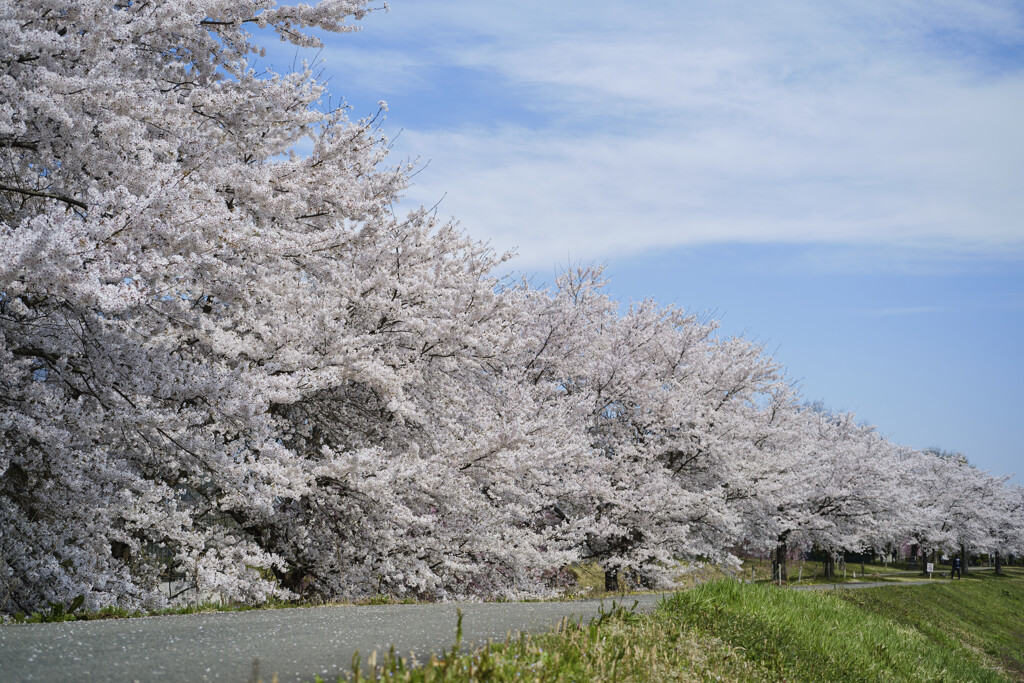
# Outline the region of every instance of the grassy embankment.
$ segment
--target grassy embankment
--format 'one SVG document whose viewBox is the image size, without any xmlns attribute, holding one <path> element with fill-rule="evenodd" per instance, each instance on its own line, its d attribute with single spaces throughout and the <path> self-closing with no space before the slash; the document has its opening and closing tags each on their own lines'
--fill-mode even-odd
<svg viewBox="0 0 1024 683">
<path fill-rule="evenodd" d="M 832 578 L 826 578 L 824 565 L 821 561 L 803 560 L 789 562 L 787 585 L 847 584 L 870 582 L 900 583 L 927 580 L 941 581 L 949 578 L 950 566 L 946 564 L 936 564 L 932 575 L 925 574 L 919 569 L 910 569 L 906 563 L 894 564 L 850 562 L 846 565 L 836 564 Z M 711 564 L 680 575 L 678 579 L 679 588 L 688 588 L 722 578 L 741 578 L 748 582 L 752 576 L 756 583 L 770 583 L 772 574 L 771 560 L 760 558 L 744 558 L 738 572 L 726 571 Z M 577 597 L 610 597 L 604 590 L 604 575 L 599 564 L 592 563 L 573 566 L 572 571 L 577 583 L 573 595 Z M 970 571 L 992 572 L 992 567 L 972 567 Z M 1015 571 L 1014 567 L 1007 567 L 1008 572 Z"/>
<path fill-rule="evenodd" d="M 930 577 L 919 568 L 911 569 L 907 563 L 892 564 L 851 562 L 845 565 L 836 564 L 832 578 L 825 579 L 825 569 L 821 561 L 790 561 L 788 568 L 788 579 L 786 583 L 791 585 L 874 582 L 893 582 L 918 581 Z M 740 575 L 746 579 L 750 578 L 752 568 L 756 582 L 769 582 L 772 574 L 771 561 L 767 559 L 754 559 L 748 558 L 743 560 L 743 566 Z M 936 563 L 931 580 L 948 579 L 951 566 L 948 564 Z M 992 567 L 972 567 L 971 571 L 992 572 Z"/>
<path fill-rule="evenodd" d="M 719 581 L 676 594 L 651 614 L 634 614 L 618 607 L 588 625 L 567 623 L 548 635 L 527 636 L 464 653 L 457 649 L 416 667 L 392 656 L 372 657 L 353 675 L 354 680 L 445 681 L 654 681 L 732 680 L 743 681 L 1024 681 L 1024 579 L 992 577 L 991 573 L 957 582 L 914 587 L 899 586 L 835 592 L 780 590 L 772 586 Z"/>
</svg>

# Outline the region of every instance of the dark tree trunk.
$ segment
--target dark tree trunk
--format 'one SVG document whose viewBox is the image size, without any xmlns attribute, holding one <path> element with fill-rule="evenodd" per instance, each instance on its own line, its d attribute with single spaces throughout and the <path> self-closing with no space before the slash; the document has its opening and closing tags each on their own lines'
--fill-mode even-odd
<svg viewBox="0 0 1024 683">
<path fill-rule="evenodd" d="M 292 568 L 287 571 L 282 571 L 275 568 L 273 571 L 281 586 L 299 595 L 306 599 L 305 590 L 307 588 L 305 579 L 309 576 L 302 568 Z"/>
<path fill-rule="evenodd" d="M 788 581 L 787 562 L 788 549 L 787 540 L 788 534 L 784 534 L 779 537 L 778 544 L 772 558 L 772 580 L 785 582 Z"/>
<path fill-rule="evenodd" d="M 996 551 L 994 557 L 994 573 L 1001 576 L 1003 563 L 1002 562 L 1002 557 L 998 550 Z"/>
<path fill-rule="evenodd" d="M 604 575 L 605 579 L 605 591 L 610 592 L 615 592 L 619 591 L 620 587 L 619 575 L 617 570 L 611 569 L 613 570 L 606 570 Z"/>
<path fill-rule="evenodd" d="M 966 546 L 961 545 L 961 570 L 963 575 L 968 574 L 968 554 Z"/>
<path fill-rule="evenodd" d="M 826 580 L 834 578 L 835 568 L 835 558 L 830 552 L 826 557 L 824 565 L 824 573 Z"/>
<path fill-rule="evenodd" d="M 917 557 L 919 550 L 918 544 L 912 544 L 910 550 L 910 565 L 915 568 L 917 564 Z"/>
</svg>

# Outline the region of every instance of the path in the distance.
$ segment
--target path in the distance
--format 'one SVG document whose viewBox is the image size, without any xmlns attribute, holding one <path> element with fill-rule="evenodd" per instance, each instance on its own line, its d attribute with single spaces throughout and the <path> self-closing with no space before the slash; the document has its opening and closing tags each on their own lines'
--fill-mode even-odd
<svg viewBox="0 0 1024 683">
<path fill-rule="evenodd" d="M 464 643 L 504 640 L 509 631 L 545 632 L 565 617 L 588 619 L 598 614 L 602 601 L 522 603 L 479 603 L 327 607 L 262 610 L 95 621 L 0 626 L 0 681 L 247 681 L 253 679 L 253 663 L 258 657 L 260 676 L 268 682 L 276 672 L 281 683 L 312 680 L 316 674 L 330 681 L 350 670 L 353 655 L 358 649 L 364 660 L 374 649 L 383 655 L 392 643 L 403 657 L 414 651 L 421 660 L 450 647 L 454 640 L 458 607 L 463 610 Z M 653 610 L 661 595 L 638 595 L 624 597 L 626 607 L 639 600 L 638 609 Z M 604 600 L 605 608 L 611 608 L 611 600 Z"/>
<path fill-rule="evenodd" d="M 925 579 L 923 580 L 891 582 L 836 583 L 813 584 L 794 586 L 788 586 L 792 590 L 830 590 L 859 589 L 881 587 L 916 586 L 921 585 L 944 583 L 949 583 L 950 579 Z"/>
</svg>

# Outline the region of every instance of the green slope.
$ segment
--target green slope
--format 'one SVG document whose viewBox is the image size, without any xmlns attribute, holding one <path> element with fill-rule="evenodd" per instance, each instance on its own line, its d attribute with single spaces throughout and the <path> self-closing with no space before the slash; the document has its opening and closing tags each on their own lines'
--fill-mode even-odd
<svg viewBox="0 0 1024 683">
<path fill-rule="evenodd" d="M 393 657 L 373 657 L 355 677 L 359 680 L 424 681 L 699 681 L 929 681 L 1024 681 L 1024 579 L 987 577 L 925 586 L 895 586 L 845 591 L 796 591 L 723 580 L 675 594 L 650 614 L 635 614 L 617 607 L 591 624 L 564 624 L 554 633 L 513 639 L 469 652 L 454 651 L 416 667 Z"/>
<path fill-rule="evenodd" d="M 966 652 L 982 661 L 993 662 L 1004 670 L 1007 676 L 1024 681 L 1024 582 L 1019 579 L 999 579 L 987 575 L 983 578 L 972 578 L 939 585 L 861 590 L 844 592 L 843 599 L 863 610 L 884 616 L 893 622 L 912 628 L 952 651 Z"/>
</svg>

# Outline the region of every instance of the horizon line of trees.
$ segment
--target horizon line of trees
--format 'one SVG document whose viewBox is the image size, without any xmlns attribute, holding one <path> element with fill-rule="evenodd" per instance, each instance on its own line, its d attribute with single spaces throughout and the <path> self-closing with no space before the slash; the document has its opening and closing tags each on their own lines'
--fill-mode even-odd
<svg viewBox="0 0 1024 683">
<path fill-rule="evenodd" d="M 414 170 L 409 163 L 389 164 L 379 115 L 351 121 L 344 109 L 324 111 L 325 90 L 307 66 L 294 73 L 255 72 L 250 59 L 259 50 L 246 26 L 266 28 L 298 46 L 316 46 L 316 31 L 345 32 L 369 10 L 365 0 L 325 0 L 313 6 L 276 6 L 262 0 L 170 0 L 163 2 L 0 0 L 0 612 L 27 612 L 83 594 L 87 605 L 161 606 L 168 600 L 157 587 L 168 563 L 198 589 L 241 601 L 387 594 L 425 599 L 546 594 L 560 589 L 573 562 L 599 562 L 613 588 L 624 575 L 644 586 L 670 585 L 684 567 L 706 562 L 735 567 L 734 546 L 772 549 L 783 568 L 788 548 L 855 550 L 911 540 L 921 548 L 1024 554 L 1023 488 L 973 468 L 966 459 L 894 445 L 850 415 L 805 405 L 776 362 L 751 340 L 718 334 L 715 322 L 647 300 L 621 308 L 604 293 L 600 268 L 571 268 L 548 289 L 494 275 L 506 260 L 422 208 L 400 214 L 395 207 Z"/>
</svg>

